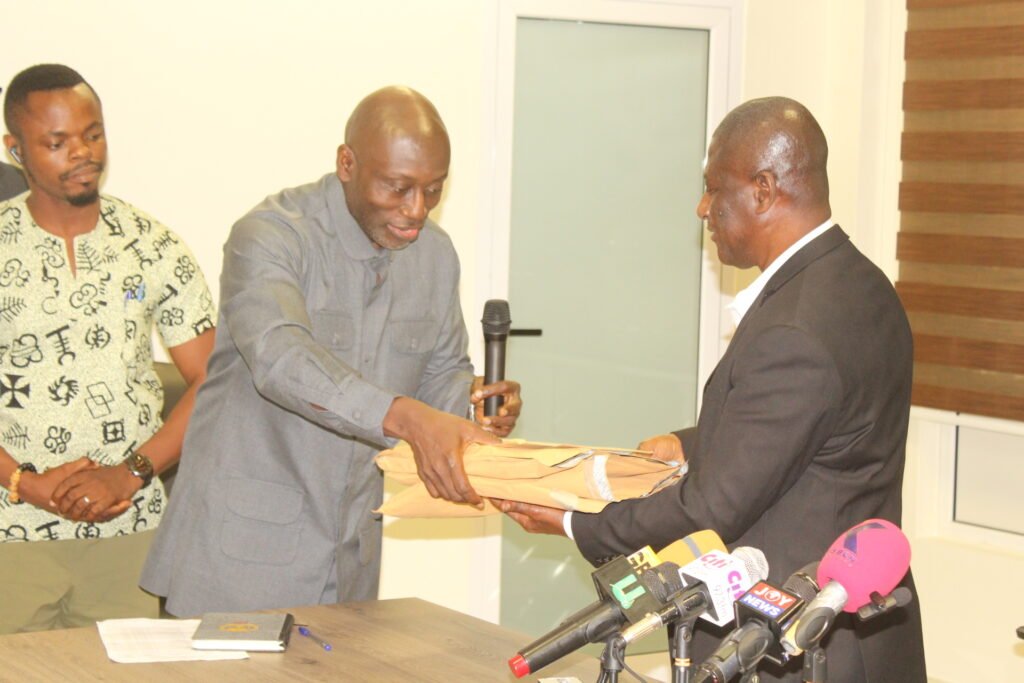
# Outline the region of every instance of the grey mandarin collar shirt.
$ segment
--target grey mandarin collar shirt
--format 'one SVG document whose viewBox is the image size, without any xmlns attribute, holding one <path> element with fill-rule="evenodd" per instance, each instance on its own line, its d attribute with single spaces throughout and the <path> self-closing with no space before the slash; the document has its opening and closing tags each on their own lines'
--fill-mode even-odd
<svg viewBox="0 0 1024 683">
<path fill-rule="evenodd" d="M 150 554 L 141 585 L 168 598 L 167 609 L 177 615 L 374 598 L 379 574 L 380 518 L 371 512 L 382 502 L 382 477 L 372 458 L 380 448 L 394 442 L 383 434 L 382 421 L 396 396 L 410 396 L 447 412 L 465 416 L 473 374 L 458 292 L 459 263 L 449 237 L 429 220 L 415 243 L 400 251 L 376 250 L 348 211 L 340 181 L 332 172 L 313 183 L 284 190 L 265 199 L 235 224 L 224 249 L 219 320 L 214 351 L 190 422 L 173 499 Z"/>
<path fill-rule="evenodd" d="M 316 183 L 288 190 L 269 198 L 238 222 L 226 247 L 222 283 L 222 312 L 230 333 L 265 397 L 334 431 L 383 445 L 392 443 L 382 434 L 381 423 L 395 396 L 408 395 L 445 410 L 465 415 L 472 373 L 467 354 L 468 342 L 458 296 L 459 265 L 448 236 L 429 220 L 416 243 L 401 251 L 377 250 L 349 213 L 339 179 L 330 173 Z M 328 408 L 326 413 L 312 410 L 310 403 Z"/>
</svg>

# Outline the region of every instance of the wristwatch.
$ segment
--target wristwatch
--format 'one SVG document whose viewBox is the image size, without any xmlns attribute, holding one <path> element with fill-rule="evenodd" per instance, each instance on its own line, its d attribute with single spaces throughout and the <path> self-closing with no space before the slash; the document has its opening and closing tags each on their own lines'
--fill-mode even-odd
<svg viewBox="0 0 1024 683">
<path fill-rule="evenodd" d="M 154 468 L 150 459 L 140 452 L 136 451 L 127 457 L 124 462 L 131 474 L 142 480 L 142 487 L 148 486 L 154 475 Z"/>
</svg>

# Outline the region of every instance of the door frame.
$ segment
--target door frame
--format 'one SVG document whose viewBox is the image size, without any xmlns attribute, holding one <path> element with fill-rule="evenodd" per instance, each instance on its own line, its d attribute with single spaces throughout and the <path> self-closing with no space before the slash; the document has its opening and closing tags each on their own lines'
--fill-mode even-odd
<svg viewBox="0 0 1024 683">
<path fill-rule="evenodd" d="M 476 254 L 475 300 L 469 310 L 482 310 L 487 299 L 507 299 L 509 290 L 512 159 L 516 29 L 519 18 L 551 19 L 708 30 L 709 44 L 706 140 L 729 110 L 740 103 L 744 0 L 500 0 L 490 6 L 485 20 L 496 32 L 483 46 L 482 139 L 491 141 L 491 146 L 483 145 L 480 169 L 482 176 Z M 703 252 L 700 295 L 697 390 L 696 405 L 699 412 L 703 385 L 724 351 L 732 328 L 724 307 L 732 300 L 732 274 L 719 263 L 715 250 L 707 248 L 707 232 L 702 235 Z M 480 592 L 485 596 L 482 610 L 496 622 L 500 607 L 501 517 L 485 517 L 486 550 L 483 554 L 484 575 L 498 582 Z M 469 329 L 481 338 L 472 341 L 482 343 L 482 335 L 474 324 Z"/>
<path fill-rule="evenodd" d="M 481 197 L 479 226 L 477 233 L 476 300 L 470 310 L 481 310 L 486 299 L 507 298 L 509 285 L 513 116 L 514 105 L 516 23 L 519 18 L 557 19 L 632 25 L 703 29 L 709 31 L 709 47 L 706 139 L 710 140 L 711 134 L 728 111 L 740 102 L 740 85 L 742 34 L 742 0 L 705 0 L 701 2 L 630 0 L 499 0 L 493 11 L 496 34 L 492 48 L 495 70 L 490 86 L 485 88 L 484 139 L 493 141 L 493 147 L 485 148 L 480 170 L 492 181 L 480 184 L 486 196 Z M 723 283 L 724 272 L 714 249 L 708 249 L 706 231 L 701 240 L 705 246 L 701 277 L 700 334 L 698 345 L 698 375 L 696 404 L 699 409 L 703 385 L 724 351 L 732 328 L 723 312 L 731 299 L 731 287 Z"/>
</svg>

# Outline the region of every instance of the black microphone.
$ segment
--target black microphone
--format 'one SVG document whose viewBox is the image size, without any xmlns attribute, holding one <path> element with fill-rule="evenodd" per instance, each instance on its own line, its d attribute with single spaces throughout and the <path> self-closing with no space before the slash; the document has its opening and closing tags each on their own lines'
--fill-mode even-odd
<svg viewBox="0 0 1024 683">
<path fill-rule="evenodd" d="M 518 678 L 534 672 L 589 643 L 603 642 L 626 623 L 634 623 L 660 608 L 661 602 L 652 594 L 660 588 L 652 584 L 654 577 L 644 573 L 649 567 L 665 564 L 678 568 L 679 563 L 686 564 L 697 558 L 726 548 L 719 537 L 714 531 L 706 530 L 696 532 L 663 548 L 656 553 L 649 547 L 642 548 L 627 557 L 619 556 L 595 570 L 592 575 L 599 600 L 567 618 L 559 626 L 520 650 L 508 661 L 509 667 Z"/>
<path fill-rule="evenodd" d="M 640 619 L 646 614 L 657 610 L 659 604 L 638 575 L 634 564 L 625 556 L 618 556 L 597 569 L 592 575 L 599 597 L 598 601 L 572 615 L 558 627 L 521 650 L 507 662 L 515 676 L 519 678 L 538 670 L 588 643 L 602 642 L 625 623 Z"/>
<path fill-rule="evenodd" d="M 735 602 L 737 628 L 729 633 L 712 655 L 700 665 L 693 683 L 726 683 L 738 673 L 746 673 L 755 669 L 763 657 L 784 665 L 790 656 L 783 650 L 780 643 L 783 632 L 800 613 L 805 602 L 814 598 L 819 587 L 813 578 L 818 563 L 812 563 L 793 573 L 779 589 L 763 581 L 756 584 Z"/>
<path fill-rule="evenodd" d="M 657 629 L 675 622 L 703 616 L 713 623 L 728 623 L 732 618 L 718 612 L 725 612 L 724 603 L 730 605 L 732 598 L 767 577 L 768 565 L 762 551 L 751 547 L 738 547 L 730 554 L 710 552 L 681 568 L 676 563 L 664 562 L 645 571 L 645 583 L 661 606 L 657 612 L 648 614 L 641 620 L 633 623 L 621 632 L 624 642 L 628 644 Z"/>
<path fill-rule="evenodd" d="M 510 311 L 508 302 L 504 300 L 487 300 L 483 311 L 482 324 L 485 342 L 485 360 L 484 385 L 492 384 L 505 378 L 505 355 L 507 338 L 511 325 Z M 502 396 L 492 396 L 485 399 L 484 410 L 484 416 L 495 416 L 502 403 Z"/>
</svg>

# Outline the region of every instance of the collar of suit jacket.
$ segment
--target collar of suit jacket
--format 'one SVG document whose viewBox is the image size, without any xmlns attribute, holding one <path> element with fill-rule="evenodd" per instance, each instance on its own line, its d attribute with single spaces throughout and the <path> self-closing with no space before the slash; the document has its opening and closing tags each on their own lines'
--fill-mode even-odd
<svg viewBox="0 0 1024 683">
<path fill-rule="evenodd" d="M 837 223 L 821 235 L 810 242 L 790 257 L 769 280 L 758 299 L 762 301 L 779 289 L 789 280 L 813 262 L 848 241 L 848 236 Z"/>
</svg>

